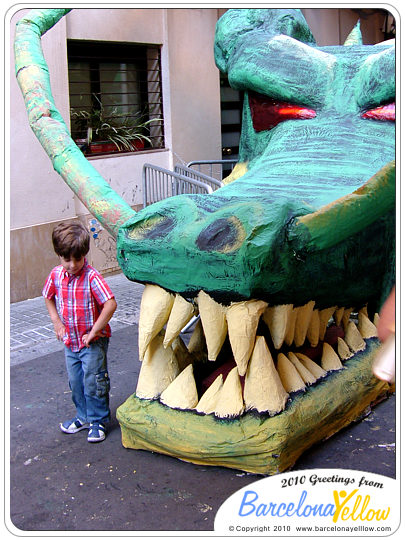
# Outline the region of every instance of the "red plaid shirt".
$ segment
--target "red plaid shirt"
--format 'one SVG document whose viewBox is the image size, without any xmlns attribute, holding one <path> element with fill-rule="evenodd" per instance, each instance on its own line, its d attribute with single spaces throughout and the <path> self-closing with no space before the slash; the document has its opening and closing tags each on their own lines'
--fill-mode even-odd
<svg viewBox="0 0 405 540">
<path fill-rule="evenodd" d="M 89 333 L 100 313 L 105 302 L 114 297 L 113 293 L 106 282 L 98 272 L 85 261 L 82 271 L 74 275 L 68 273 L 62 265 L 55 267 L 48 276 L 41 295 L 48 299 L 55 299 L 55 304 L 59 315 L 66 329 L 66 334 L 63 342 L 75 353 L 84 347 L 82 340 L 83 335 Z M 103 331 L 103 336 L 111 337 L 111 330 L 108 324 Z"/>
</svg>

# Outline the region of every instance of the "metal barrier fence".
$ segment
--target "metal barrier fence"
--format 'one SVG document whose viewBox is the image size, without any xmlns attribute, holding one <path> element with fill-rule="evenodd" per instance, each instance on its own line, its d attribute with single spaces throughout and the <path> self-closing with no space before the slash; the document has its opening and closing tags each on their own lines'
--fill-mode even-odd
<svg viewBox="0 0 405 540">
<path fill-rule="evenodd" d="M 195 169 L 199 172 L 209 177 L 221 180 L 230 173 L 238 161 L 237 159 L 229 159 L 227 160 L 202 160 L 192 161 L 187 164 L 187 167 Z"/>
<path fill-rule="evenodd" d="M 142 173 L 143 193 L 143 207 L 166 198 L 181 194 L 212 193 L 213 190 L 211 186 L 204 182 L 151 164 L 144 164 Z"/>
<path fill-rule="evenodd" d="M 175 172 L 184 176 L 198 180 L 211 186 L 212 189 L 215 190 L 219 188 L 223 185 L 221 181 L 209 176 L 202 173 L 190 167 L 176 164 L 174 168 Z"/>
</svg>

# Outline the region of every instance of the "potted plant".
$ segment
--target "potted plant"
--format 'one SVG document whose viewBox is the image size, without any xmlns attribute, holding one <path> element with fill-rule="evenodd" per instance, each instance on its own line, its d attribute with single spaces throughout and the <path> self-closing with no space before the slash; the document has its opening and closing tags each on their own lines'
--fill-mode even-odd
<svg viewBox="0 0 405 540">
<path fill-rule="evenodd" d="M 147 134 L 149 125 L 154 122 L 161 122 L 160 118 L 149 119 L 145 120 L 145 115 L 141 114 L 130 116 L 126 113 L 122 113 L 118 112 L 115 106 L 107 116 L 104 106 L 98 98 L 94 95 L 99 105 L 88 110 L 71 110 L 71 116 L 82 133 L 86 133 L 86 139 L 80 139 L 76 140 L 77 144 L 85 153 L 96 154 L 103 153 L 135 151 L 143 149 L 146 141 L 151 145 L 151 140 Z"/>
</svg>

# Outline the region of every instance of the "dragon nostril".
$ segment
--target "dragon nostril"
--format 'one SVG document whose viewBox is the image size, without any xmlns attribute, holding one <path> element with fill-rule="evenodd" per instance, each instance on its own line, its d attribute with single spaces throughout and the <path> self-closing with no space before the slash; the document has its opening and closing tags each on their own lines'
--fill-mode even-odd
<svg viewBox="0 0 405 540">
<path fill-rule="evenodd" d="M 227 218 L 221 218 L 208 225 L 206 228 L 201 231 L 196 241 L 197 247 L 202 251 L 215 251 L 225 253 L 234 251 L 240 248 L 245 238 L 245 232 L 241 222 L 235 217 L 234 216 Z"/>
</svg>

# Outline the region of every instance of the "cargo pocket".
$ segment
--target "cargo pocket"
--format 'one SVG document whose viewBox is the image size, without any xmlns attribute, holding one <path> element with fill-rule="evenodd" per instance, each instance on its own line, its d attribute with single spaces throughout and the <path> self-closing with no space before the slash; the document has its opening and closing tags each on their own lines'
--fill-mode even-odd
<svg viewBox="0 0 405 540">
<path fill-rule="evenodd" d="M 103 371 L 97 374 L 96 375 L 96 392 L 98 397 L 102 397 L 107 396 L 110 390 L 110 381 L 109 376 L 107 371 Z"/>
</svg>

